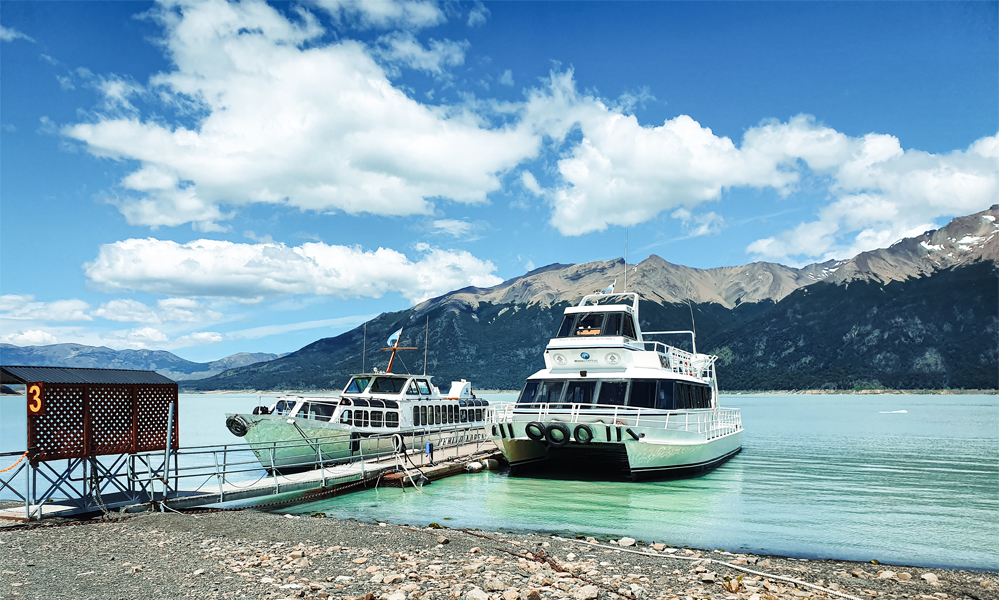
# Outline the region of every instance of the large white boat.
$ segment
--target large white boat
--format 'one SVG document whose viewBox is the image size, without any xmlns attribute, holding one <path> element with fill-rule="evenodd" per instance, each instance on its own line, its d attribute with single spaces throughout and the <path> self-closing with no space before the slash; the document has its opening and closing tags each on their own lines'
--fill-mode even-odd
<svg viewBox="0 0 1000 600">
<path fill-rule="evenodd" d="M 353 375 L 340 396 L 318 396 L 288 395 L 279 397 L 269 407 L 259 406 L 251 413 L 227 414 L 226 424 L 231 433 L 247 440 L 262 466 L 271 471 L 292 471 L 348 461 L 360 457 L 396 452 L 408 448 L 423 448 L 430 442 L 435 448 L 486 439 L 483 428 L 489 401 L 475 397 L 471 383 L 465 380 L 454 382 L 446 395 L 433 385 L 431 376 L 393 373 L 392 366 L 396 351 L 400 350 L 397 333 L 388 341 L 393 354 L 386 371 Z"/>
<path fill-rule="evenodd" d="M 556 336 L 549 341 L 544 354 L 545 368 L 528 378 L 515 404 L 492 407 L 487 422 L 493 440 L 516 473 L 534 466 L 557 472 L 570 470 L 592 474 L 614 472 L 632 479 L 681 476 L 713 468 L 741 451 L 743 426 L 739 409 L 720 407 L 715 367 L 716 357 L 697 353 L 693 331 L 641 332 L 638 322 L 639 300 L 637 293 L 603 293 L 586 295 L 577 306 L 567 308 Z M 645 338 L 665 334 L 691 334 L 693 353 Z"/>
</svg>

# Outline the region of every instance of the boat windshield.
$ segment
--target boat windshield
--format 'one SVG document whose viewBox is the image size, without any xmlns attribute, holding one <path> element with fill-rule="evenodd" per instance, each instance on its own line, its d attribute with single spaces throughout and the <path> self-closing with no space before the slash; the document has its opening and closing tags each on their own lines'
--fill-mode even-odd
<svg viewBox="0 0 1000 600">
<path fill-rule="evenodd" d="M 362 393 L 367 387 L 372 378 L 368 377 L 353 377 L 345 389 L 343 393 Z"/>
<path fill-rule="evenodd" d="M 595 336 L 599 335 L 608 336 L 621 336 L 636 339 L 636 332 L 632 316 L 624 312 L 590 312 L 565 315 L 556 337 Z"/>
<path fill-rule="evenodd" d="M 404 389 L 407 379 L 403 378 L 381 377 L 376 377 L 371 390 L 374 393 L 381 393 L 398 394 Z"/>
</svg>

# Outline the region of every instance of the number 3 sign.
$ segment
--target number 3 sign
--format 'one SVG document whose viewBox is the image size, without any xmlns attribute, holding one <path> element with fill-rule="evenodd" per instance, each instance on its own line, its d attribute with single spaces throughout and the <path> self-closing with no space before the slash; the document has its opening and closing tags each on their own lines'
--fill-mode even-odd
<svg viewBox="0 0 1000 600">
<path fill-rule="evenodd" d="M 45 410 L 43 384 L 41 383 L 29 383 L 27 386 L 27 410 L 29 415 L 43 415 Z"/>
</svg>

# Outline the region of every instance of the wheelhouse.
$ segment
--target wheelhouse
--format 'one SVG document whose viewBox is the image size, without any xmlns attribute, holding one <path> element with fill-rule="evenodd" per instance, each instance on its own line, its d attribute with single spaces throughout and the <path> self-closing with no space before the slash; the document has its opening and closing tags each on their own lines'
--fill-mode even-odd
<svg viewBox="0 0 1000 600">
<path fill-rule="evenodd" d="M 531 379 L 527 380 L 515 404 L 517 408 L 536 408 L 540 405 L 548 405 L 552 408 L 562 408 L 569 409 L 575 406 L 583 411 L 601 406 L 617 406 L 663 410 L 712 409 L 712 389 L 708 384 L 670 379 L 623 378 L 619 379 Z"/>
</svg>

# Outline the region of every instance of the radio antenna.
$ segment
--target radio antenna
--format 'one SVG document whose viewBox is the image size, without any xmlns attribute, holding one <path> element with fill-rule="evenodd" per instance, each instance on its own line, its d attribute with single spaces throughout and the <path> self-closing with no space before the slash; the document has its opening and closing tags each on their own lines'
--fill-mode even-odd
<svg viewBox="0 0 1000 600">
<path fill-rule="evenodd" d="M 367 322 L 365 322 L 364 325 L 363 341 L 362 364 L 362 368 L 361 373 L 365 373 L 365 362 L 366 344 L 366 340 Z"/>
<path fill-rule="evenodd" d="M 425 330 L 425 351 L 424 364 L 423 375 L 426 376 L 427 358 L 428 339 L 429 327 L 429 315 L 430 314 L 426 315 Z"/>
<path fill-rule="evenodd" d="M 689 309 L 691 315 L 692 325 L 692 353 L 697 355 L 696 346 L 696 336 L 695 319 L 693 314 L 693 310 L 690 299 L 686 302 L 688 303 Z"/>
<path fill-rule="evenodd" d="M 628 237 L 627 233 L 628 233 L 627 227 L 625 227 L 625 242 L 624 265 L 624 271 L 625 269 L 623 288 L 623 292 L 627 292 L 627 274 L 628 270 L 627 259 Z"/>
</svg>

